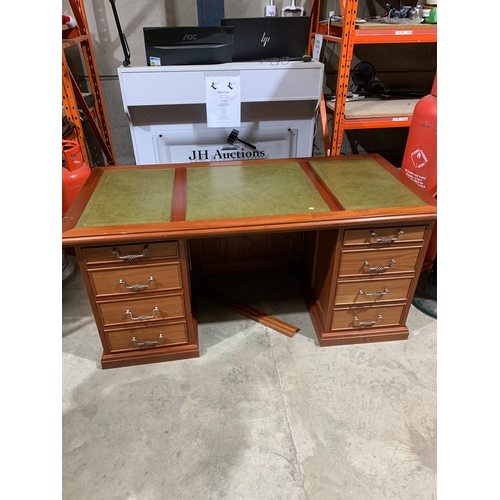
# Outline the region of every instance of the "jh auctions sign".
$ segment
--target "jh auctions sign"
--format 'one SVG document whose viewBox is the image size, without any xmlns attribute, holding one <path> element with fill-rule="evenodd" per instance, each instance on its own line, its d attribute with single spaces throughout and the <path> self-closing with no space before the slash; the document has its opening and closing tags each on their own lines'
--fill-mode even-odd
<svg viewBox="0 0 500 500">
<path fill-rule="evenodd" d="M 290 149 L 289 144 L 284 144 L 278 141 L 266 144 L 266 147 L 258 147 L 254 150 L 248 149 L 244 147 L 228 146 L 213 146 L 203 145 L 198 148 L 191 145 L 168 145 L 162 155 L 161 161 L 170 163 L 209 162 L 220 162 L 229 161 L 286 158 L 291 156 L 289 152 Z"/>
<path fill-rule="evenodd" d="M 196 137 L 190 138 L 184 134 L 167 134 L 163 132 L 155 138 L 155 155 L 157 163 L 221 162 L 245 160 L 255 160 L 288 158 L 297 156 L 297 130 L 288 128 L 284 129 L 270 130 L 255 134 L 243 134 L 244 139 L 238 137 L 238 132 L 233 130 L 226 141 L 226 132 L 216 134 L 210 131 L 202 134 L 198 133 Z"/>
<path fill-rule="evenodd" d="M 216 161 L 228 161 L 252 159 L 264 159 L 268 157 L 265 150 L 248 150 L 233 148 L 223 148 L 212 151 L 208 149 L 195 149 L 191 151 L 186 161 L 193 162 Z"/>
</svg>

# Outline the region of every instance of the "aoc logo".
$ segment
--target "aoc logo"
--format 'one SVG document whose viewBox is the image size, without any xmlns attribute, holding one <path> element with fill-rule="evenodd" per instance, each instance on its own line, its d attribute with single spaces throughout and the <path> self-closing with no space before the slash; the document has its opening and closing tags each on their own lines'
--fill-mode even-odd
<svg viewBox="0 0 500 500">
<path fill-rule="evenodd" d="M 197 40 L 197 34 L 187 34 L 183 36 L 183 41 L 188 41 Z"/>
</svg>

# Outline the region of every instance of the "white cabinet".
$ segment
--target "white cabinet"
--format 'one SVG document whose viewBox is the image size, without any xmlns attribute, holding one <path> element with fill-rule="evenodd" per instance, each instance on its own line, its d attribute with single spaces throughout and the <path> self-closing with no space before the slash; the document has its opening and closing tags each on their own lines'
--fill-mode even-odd
<svg viewBox="0 0 500 500">
<path fill-rule="evenodd" d="M 246 159 L 312 157 L 316 117 L 323 87 L 323 64 L 316 62 L 291 61 L 287 64 L 272 65 L 268 62 L 231 63 L 215 65 L 143 67 L 120 67 L 118 73 L 125 111 L 130 127 L 136 164 L 179 163 L 202 161 L 228 161 Z M 231 77 L 239 77 L 240 85 L 240 109 L 241 121 L 239 127 L 208 127 L 207 120 L 206 78 Z M 235 128 L 237 137 L 256 147 L 252 149 L 238 140 L 231 142 L 229 137 Z"/>
</svg>

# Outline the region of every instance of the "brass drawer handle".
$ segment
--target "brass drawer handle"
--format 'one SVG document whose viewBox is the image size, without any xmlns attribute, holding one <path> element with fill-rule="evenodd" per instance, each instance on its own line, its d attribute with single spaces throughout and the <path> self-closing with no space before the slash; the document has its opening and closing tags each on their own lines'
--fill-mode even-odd
<svg viewBox="0 0 500 500">
<path fill-rule="evenodd" d="M 378 321 L 378 320 L 383 318 L 382 317 L 381 315 L 378 315 L 376 319 L 373 321 L 358 321 L 360 320 L 356 317 L 354 317 L 354 321 L 356 321 L 357 322 L 359 326 L 371 326 L 375 325 Z"/>
<path fill-rule="evenodd" d="M 368 296 L 372 296 L 379 297 L 388 294 L 389 292 L 387 288 L 385 288 L 384 291 L 380 292 L 366 293 L 361 290 L 359 290 L 359 294 L 362 295 Z"/>
<path fill-rule="evenodd" d="M 130 260 L 136 260 L 140 258 L 145 257 L 145 255 L 148 250 L 148 246 L 146 245 L 143 250 L 142 254 L 129 254 L 125 256 L 121 256 L 118 249 L 113 247 L 112 252 L 112 253 L 116 255 L 119 259 L 132 261 Z"/>
<path fill-rule="evenodd" d="M 153 282 L 155 277 L 151 276 L 148 281 L 148 283 L 143 285 L 139 284 L 136 284 L 128 287 L 124 280 L 120 279 L 118 283 L 124 285 L 125 288 L 131 290 L 135 292 L 141 291 L 148 288 L 150 285 L 152 280 Z"/>
<path fill-rule="evenodd" d="M 376 243 L 383 243 L 381 244 L 391 243 L 397 240 L 398 240 L 399 236 L 405 233 L 404 232 L 404 231 L 399 229 L 396 234 L 397 235 L 393 238 L 387 237 L 378 238 L 377 240 L 377 234 L 373 231 L 371 231 L 370 234 L 374 239 Z"/>
<path fill-rule="evenodd" d="M 395 265 L 396 261 L 393 259 L 392 259 L 389 264 L 388 266 L 378 266 L 371 268 L 369 262 L 367 261 L 364 262 L 364 266 L 368 267 L 370 272 L 375 273 L 383 272 L 391 268 L 394 263 Z"/>
<path fill-rule="evenodd" d="M 153 314 L 150 316 L 143 316 L 135 317 L 135 319 L 129 309 L 124 313 L 130 315 L 130 318 L 135 321 L 139 321 L 151 319 L 155 317 L 156 312 L 160 311 L 158 307 L 155 307 L 152 312 Z"/>
<path fill-rule="evenodd" d="M 155 341 L 148 341 L 150 340 L 141 343 L 137 341 L 136 337 L 134 336 L 131 341 L 132 342 L 133 342 L 138 346 L 150 346 L 155 345 L 161 342 L 164 338 L 162 334 L 160 333 L 157 340 Z"/>
</svg>

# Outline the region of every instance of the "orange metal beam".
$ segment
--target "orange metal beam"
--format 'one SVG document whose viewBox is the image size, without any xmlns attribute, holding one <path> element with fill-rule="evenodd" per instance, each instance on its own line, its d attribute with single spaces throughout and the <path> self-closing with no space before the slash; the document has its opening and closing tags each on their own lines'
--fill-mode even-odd
<svg viewBox="0 0 500 500">
<path fill-rule="evenodd" d="M 325 102 L 324 98 L 324 94 L 322 91 L 321 95 L 320 108 L 319 110 L 324 144 L 325 156 L 329 156 L 331 154 L 330 149 L 330 144 L 328 139 L 330 135 L 329 131 L 328 122 L 328 116 Z"/>
<path fill-rule="evenodd" d="M 354 44 L 372 44 L 395 43 L 424 43 L 437 42 L 437 31 L 434 27 L 429 29 L 423 28 L 419 28 L 417 29 L 411 29 L 389 30 L 385 29 L 381 30 L 355 30 L 354 37 Z"/>
<path fill-rule="evenodd" d="M 95 58 L 92 46 L 87 39 L 81 45 L 87 69 L 91 90 L 94 96 L 95 109 L 100 132 L 105 143 L 110 153 L 107 157 L 109 165 L 116 165 L 116 162 L 112 140 L 109 130 L 109 125 L 102 97 L 102 90 L 98 73 L 97 68 L 94 62 Z"/>
<path fill-rule="evenodd" d="M 348 119 L 344 120 L 344 130 L 370 129 L 379 128 L 390 128 L 409 127 L 412 120 L 412 116 L 405 116 L 401 117 L 382 117 L 370 118 Z"/>
<path fill-rule="evenodd" d="M 332 137 L 330 151 L 330 155 L 339 155 L 341 146 L 344 128 L 345 104 L 348 90 L 350 73 L 350 67 L 353 51 L 353 38 L 352 34 L 355 29 L 355 25 L 357 13 L 357 0 L 341 0 L 340 5 L 342 15 L 343 31 L 342 41 L 340 46 L 339 65 L 336 89 L 336 103 L 333 120 L 332 131 Z"/>
<path fill-rule="evenodd" d="M 98 117 L 95 113 L 91 111 L 78 87 L 78 85 L 72 74 L 70 74 L 71 81 L 75 97 L 80 107 L 86 116 L 91 127 L 104 153 L 109 164 L 114 164 L 114 159 L 108 147 L 101 134 L 101 132 L 96 123 L 96 119 L 98 122 Z"/>
<path fill-rule="evenodd" d="M 74 93 L 72 82 L 72 75 L 68 66 L 67 63 L 64 50 L 62 52 L 62 99 L 65 110 L 66 117 L 75 125 L 77 139 L 85 163 L 90 166 L 89 157 L 83 128 L 78 108 L 78 103 Z"/>
<path fill-rule="evenodd" d="M 109 165 L 116 165 L 115 154 L 109 129 L 109 125 L 102 97 L 102 90 L 98 73 L 95 63 L 95 56 L 89 36 L 89 30 L 83 0 L 68 0 L 70 7 L 78 27 L 63 31 L 63 36 L 68 37 L 63 42 L 63 101 L 66 107 L 76 107 L 75 90 L 75 83 L 67 64 L 64 51 L 69 46 L 77 44 L 81 47 L 91 91 L 94 97 L 94 113 L 90 113 L 85 104 L 79 103 L 89 118 L 90 124 L 104 152 Z M 82 129 L 79 115 L 73 114 L 77 128 Z M 88 155 L 86 147 L 81 149 L 86 151 L 88 165 Z"/>
</svg>

